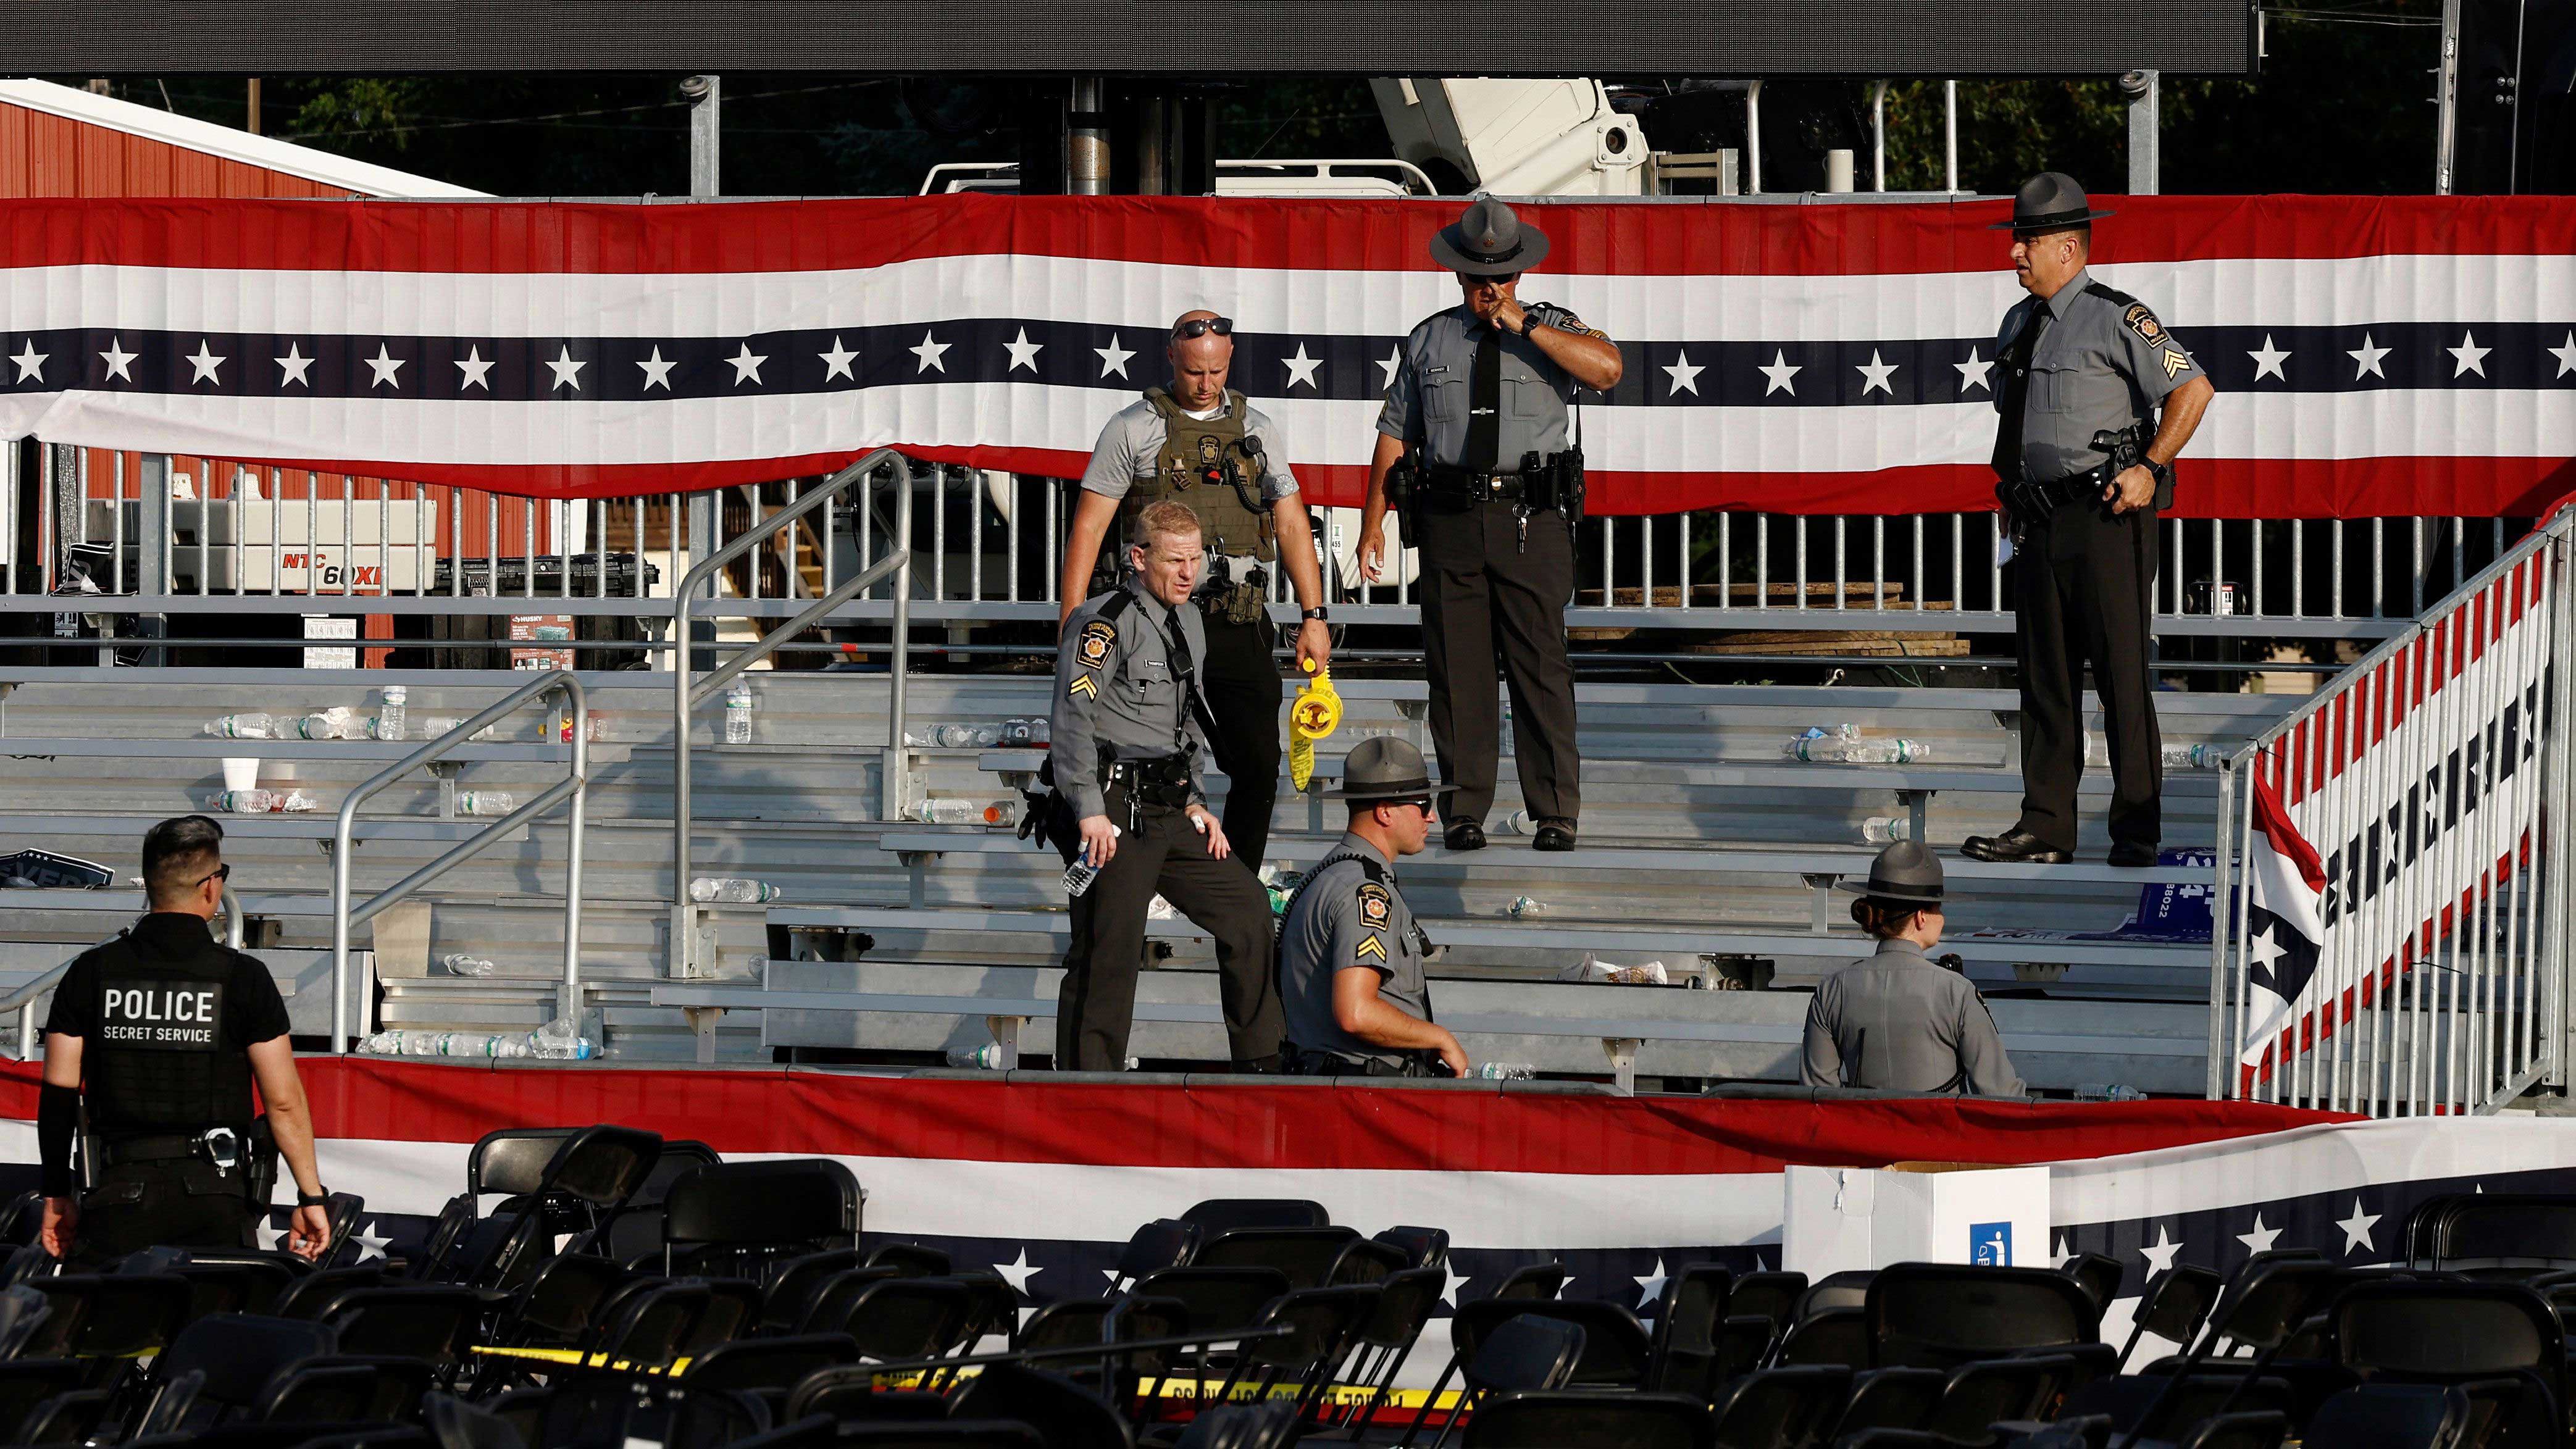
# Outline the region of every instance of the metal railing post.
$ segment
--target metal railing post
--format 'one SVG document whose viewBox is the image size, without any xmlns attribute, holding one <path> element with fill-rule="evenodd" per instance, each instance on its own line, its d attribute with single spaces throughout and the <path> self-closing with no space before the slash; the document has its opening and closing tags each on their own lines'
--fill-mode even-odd
<svg viewBox="0 0 2576 1449">
<path fill-rule="evenodd" d="M 895 571 L 890 628 L 889 686 L 889 733 L 880 789 L 881 818 L 890 821 L 901 819 L 908 802 L 909 758 L 905 741 L 908 707 L 908 656 L 912 575 L 910 564 L 913 516 L 913 489 L 909 466 L 899 466 L 896 472 L 899 486 L 896 510 L 897 556 L 901 561 Z"/>
<path fill-rule="evenodd" d="M 561 1015 L 573 1023 L 578 1036 L 581 1020 L 580 947 L 589 731 L 589 715 L 585 690 L 576 676 L 567 671 L 560 679 L 570 706 L 573 790 L 570 803 L 564 935 L 564 1000 Z"/>
</svg>

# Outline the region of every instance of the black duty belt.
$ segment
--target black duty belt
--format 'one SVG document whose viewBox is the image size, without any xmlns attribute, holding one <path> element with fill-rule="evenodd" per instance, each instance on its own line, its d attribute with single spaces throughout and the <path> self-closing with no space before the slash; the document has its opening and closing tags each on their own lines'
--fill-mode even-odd
<svg viewBox="0 0 2576 1449">
<path fill-rule="evenodd" d="M 1103 787 L 1125 788 L 1132 802 L 1178 808 L 1186 806 L 1191 783 L 1191 759 L 1187 755 L 1177 753 L 1167 756 L 1115 761 L 1109 766 Z"/>
<path fill-rule="evenodd" d="M 1528 484 L 1520 473 L 1478 473 L 1437 465 L 1428 465 L 1421 471 L 1421 481 L 1428 491 L 1438 496 L 1486 501 L 1520 502 L 1528 495 Z"/>
<path fill-rule="evenodd" d="M 145 1134 L 97 1140 L 105 1168 L 167 1161 L 197 1161 L 228 1168 L 238 1166 L 248 1154 L 247 1134 L 232 1127 L 219 1126 L 192 1133 Z"/>
<path fill-rule="evenodd" d="M 1402 1060 L 1390 1062 L 1378 1057 L 1363 1057 L 1326 1050 L 1299 1047 L 1292 1043 L 1287 1048 L 1287 1071 L 1293 1075 L 1316 1076 L 1361 1076 L 1387 1078 L 1444 1078 L 1450 1075 L 1436 1052 L 1409 1048 L 1398 1053 Z"/>
<path fill-rule="evenodd" d="M 2036 521 L 2049 517 L 2056 509 L 2069 503 L 2087 499 L 2098 500 L 2102 490 L 2114 476 L 2112 463 L 2106 462 L 2083 472 L 2052 480 L 1998 483 L 1997 494 L 2005 509 L 2017 520 Z"/>
</svg>

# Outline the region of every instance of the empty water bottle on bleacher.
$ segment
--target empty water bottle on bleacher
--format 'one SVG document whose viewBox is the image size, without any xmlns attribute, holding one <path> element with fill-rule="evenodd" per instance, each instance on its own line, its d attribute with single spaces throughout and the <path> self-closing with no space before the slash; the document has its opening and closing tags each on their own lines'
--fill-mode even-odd
<svg viewBox="0 0 2576 1449">
<path fill-rule="evenodd" d="M 1865 820 L 1863 827 L 1864 841 L 1874 844 L 1886 844 L 1913 839 L 1911 817 L 1895 816 L 1873 816 Z"/>
<path fill-rule="evenodd" d="M 407 686 L 386 686 L 382 692 L 381 709 L 374 723 L 375 738 L 391 741 L 404 739 L 407 723 Z"/>
<path fill-rule="evenodd" d="M 1522 835 L 1533 834 L 1535 830 L 1535 819 L 1528 809 L 1515 809 L 1500 819 L 1496 826 L 1496 833 Z"/>
<path fill-rule="evenodd" d="M 308 714 L 295 722 L 295 735 L 306 740 L 354 740 L 367 738 L 367 726 L 354 710 L 346 706 L 335 706 L 328 709 Z"/>
<path fill-rule="evenodd" d="M 554 1060 L 586 1060 L 598 1055 L 597 1045 L 579 1034 L 577 1025 L 567 1018 L 557 1017 L 530 1034 L 527 1040 L 530 1054 L 539 1058 Z"/>
<path fill-rule="evenodd" d="M 730 745 L 748 744 L 752 736 L 752 712 L 754 701 L 753 691 L 749 685 L 738 683 L 730 688 L 725 696 L 724 741 Z"/>
<path fill-rule="evenodd" d="M 910 808 L 914 818 L 924 823 L 1002 825 L 1014 824 L 1013 808 L 1005 802 L 985 803 L 949 798 L 926 800 Z"/>
<path fill-rule="evenodd" d="M 1845 762 L 1871 764 L 1907 764 L 1924 762 L 1931 757 L 1932 751 L 1927 743 L 1905 738 L 1857 739 L 1846 746 L 1842 757 Z"/>
<path fill-rule="evenodd" d="M 946 1054 L 947 1064 L 953 1068 L 980 1070 L 1003 1070 L 1003 1049 L 1000 1044 L 989 1042 L 979 1047 L 971 1049 L 951 1049 Z"/>
<path fill-rule="evenodd" d="M 220 738 L 251 739 L 278 739 L 283 732 L 278 721 L 265 713 L 226 714 L 206 723 L 201 730 L 204 735 Z"/>
<path fill-rule="evenodd" d="M 269 813 L 277 808 L 278 793 L 264 789 L 218 791 L 207 798 L 208 809 L 220 812 L 242 814 Z"/>
<path fill-rule="evenodd" d="M 1857 725 L 1845 723 L 1829 729 L 1821 727 L 1812 727 L 1785 742 L 1782 751 L 1785 758 L 1803 762 L 1840 762 L 1846 758 L 1846 751 L 1860 739 Z"/>
<path fill-rule="evenodd" d="M 2162 749 L 2162 763 L 2167 770 L 2193 769 L 2218 769 L 2225 764 L 2226 754 L 2219 746 L 2208 744 L 2165 744 Z"/>
<path fill-rule="evenodd" d="M 781 889 L 769 883 L 743 878 L 697 878 L 690 883 L 691 900 L 699 903 L 762 904 L 780 898 Z"/>
<path fill-rule="evenodd" d="M 494 816 L 507 815 L 517 808 L 518 804 L 513 793 L 497 791 L 471 791 L 458 793 L 457 810 L 461 815 Z"/>
<path fill-rule="evenodd" d="M 942 724 L 937 730 L 937 744 L 952 748 L 990 748 L 1002 743 L 1002 731 L 999 725 Z"/>
<path fill-rule="evenodd" d="M 449 954 L 442 958 L 442 966 L 451 975 L 475 978 L 487 978 L 492 976 L 497 968 L 493 961 L 459 952 Z"/>
</svg>

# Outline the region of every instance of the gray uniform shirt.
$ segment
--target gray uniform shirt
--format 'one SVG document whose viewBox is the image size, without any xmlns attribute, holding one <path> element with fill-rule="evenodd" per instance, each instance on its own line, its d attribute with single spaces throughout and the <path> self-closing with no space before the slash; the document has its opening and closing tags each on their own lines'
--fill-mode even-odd
<svg viewBox="0 0 2576 1449">
<path fill-rule="evenodd" d="M 1360 1040 L 1340 1028 L 1333 1011 L 1334 980 L 1342 969 L 1367 968 L 1380 974 L 1379 996 L 1407 1015 L 1431 1020 L 1422 962 L 1412 914 L 1394 883 L 1392 863 L 1359 835 L 1346 833 L 1333 853 L 1363 856 L 1380 864 L 1388 884 L 1371 883 L 1358 860 L 1338 860 L 1308 879 L 1283 923 L 1280 947 L 1280 989 L 1288 1039 L 1301 1047 L 1396 1065 L 1406 1060 L 1400 1053 Z"/>
<path fill-rule="evenodd" d="M 2007 312 L 1997 339 L 1998 357 L 2009 358 L 2009 350 L 2043 305 L 2054 317 L 2036 343 L 2024 408 L 2022 461 L 2026 478 L 2045 482 L 2085 472 L 2107 461 L 2107 454 L 2091 445 L 2097 430 L 2121 430 L 2151 413 L 2175 388 L 2201 372 L 2197 364 L 2146 305 L 2093 284 L 2088 271 L 2081 271 L 2048 300 L 2028 296 Z M 1995 405 L 2000 412 L 2009 389 L 1997 387 Z"/>
<path fill-rule="evenodd" d="M 1098 768 L 1099 744 L 1107 744 L 1116 760 L 1153 759 L 1184 752 L 1192 759 L 1192 800 L 1204 802 L 1196 780 L 1195 759 L 1205 740 L 1184 698 L 1169 642 L 1174 633 L 1186 641 L 1191 662 L 1206 659 L 1204 624 L 1196 607 L 1169 609 L 1132 577 L 1121 589 L 1086 600 L 1069 618 L 1058 654 L 1052 724 L 1051 756 L 1057 785 L 1080 819 L 1107 814 Z M 1099 616 L 1116 591 L 1134 598 L 1114 622 Z"/>
<path fill-rule="evenodd" d="M 1485 325 L 1464 304 L 1432 315 L 1416 326 L 1401 345 L 1399 366 L 1385 396 L 1376 431 L 1422 449 L 1426 461 L 1442 467 L 1460 467 L 1468 437 L 1475 352 Z M 1496 459 L 1501 470 L 1517 472 L 1525 452 L 1552 454 L 1566 450 L 1569 438 L 1569 405 L 1578 384 L 1527 336 L 1505 333 L 1501 339 L 1501 415 Z M 1588 334 L 1592 331 L 1568 310 L 1545 303 L 1525 304 L 1530 326 L 1546 325 Z"/>
<path fill-rule="evenodd" d="M 1985 1003 L 1967 978 L 1936 964 L 1911 942 L 1887 938 L 1871 958 L 1835 972 L 1818 987 L 1805 1021 L 1801 1079 L 1807 1086 L 1850 1086 L 1924 1092 L 1964 1092 L 1986 1096 L 2022 1096 L 2027 1089 L 2012 1069 Z"/>
</svg>

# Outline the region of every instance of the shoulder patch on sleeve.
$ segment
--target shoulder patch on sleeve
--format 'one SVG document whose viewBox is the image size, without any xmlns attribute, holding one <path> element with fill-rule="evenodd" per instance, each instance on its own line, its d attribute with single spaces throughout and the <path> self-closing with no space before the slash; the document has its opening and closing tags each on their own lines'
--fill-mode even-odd
<svg viewBox="0 0 2576 1449">
<path fill-rule="evenodd" d="M 2157 349 L 2156 355 L 2167 378 L 2171 378 L 2188 369 L 2193 365 L 2185 355 L 2169 346 Z"/>
<path fill-rule="evenodd" d="M 1095 618 L 1085 624 L 1077 641 L 1077 663 L 1082 669 L 1096 671 L 1106 665 L 1117 635 L 1116 625 L 1111 621 Z"/>
<path fill-rule="evenodd" d="M 1387 887 L 1374 882 L 1363 881 L 1357 888 L 1356 899 L 1359 915 L 1363 925 L 1372 928 L 1384 927 L 1391 919 L 1391 898 Z"/>
<path fill-rule="evenodd" d="M 1089 673 L 1082 673 L 1075 676 L 1067 686 L 1068 698 L 1087 699 L 1096 697 L 1099 687 L 1095 676 Z"/>
<path fill-rule="evenodd" d="M 1384 962 L 1387 954 L 1382 935 L 1372 932 L 1360 944 L 1354 951 L 1355 958 Z"/>
<path fill-rule="evenodd" d="M 2166 340 L 2166 334 L 2161 324 L 2148 307 L 2142 303 L 2132 303 L 2124 310 L 2123 324 L 2151 345 Z"/>
</svg>

